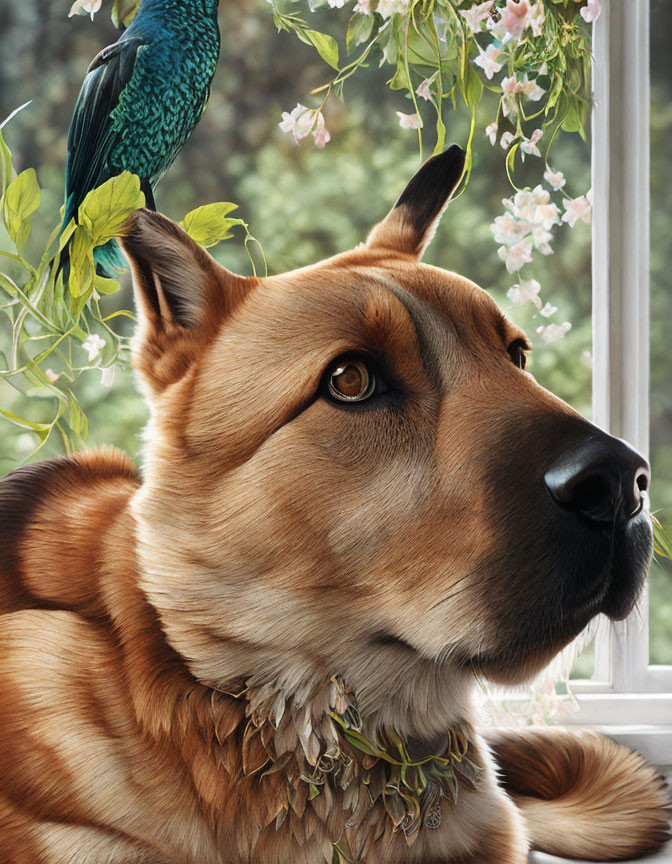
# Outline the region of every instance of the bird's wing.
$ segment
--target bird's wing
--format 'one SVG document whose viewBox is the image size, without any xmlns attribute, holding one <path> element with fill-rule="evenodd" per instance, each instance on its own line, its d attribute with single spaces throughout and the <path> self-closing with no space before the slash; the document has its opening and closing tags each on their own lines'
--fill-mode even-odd
<svg viewBox="0 0 672 864">
<path fill-rule="evenodd" d="M 146 42 L 140 37 L 122 38 L 118 42 L 102 50 L 94 59 L 88 69 L 75 106 L 68 139 L 68 159 L 66 171 L 66 211 L 64 224 L 68 223 L 88 192 L 109 178 L 108 161 L 114 139 L 112 114 L 119 101 L 120 94 L 131 80 L 138 52 Z"/>
</svg>

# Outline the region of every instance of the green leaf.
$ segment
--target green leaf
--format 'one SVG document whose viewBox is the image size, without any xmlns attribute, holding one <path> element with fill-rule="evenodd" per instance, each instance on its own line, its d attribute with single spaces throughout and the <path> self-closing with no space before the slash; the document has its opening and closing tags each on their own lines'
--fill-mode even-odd
<svg viewBox="0 0 672 864">
<path fill-rule="evenodd" d="M 0 409 L 0 414 L 14 424 L 22 428 L 35 432 L 40 435 L 44 434 L 48 435 L 51 430 L 51 424 L 35 423 L 19 416 L 8 410 Z"/>
<path fill-rule="evenodd" d="M 68 242 L 74 233 L 77 227 L 77 224 L 73 217 L 68 225 L 62 232 L 59 237 L 58 247 L 58 251 L 61 252 Z"/>
<path fill-rule="evenodd" d="M 11 297 L 15 298 L 17 295 L 17 288 L 11 280 L 4 274 L 0 272 L 0 287 Z"/>
<path fill-rule="evenodd" d="M 0 130 L 0 197 L 4 194 L 11 181 L 12 173 L 12 157 L 9 148 L 4 140 L 2 132 Z"/>
<path fill-rule="evenodd" d="M 81 314 L 90 296 L 93 289 L 93 283 L 91 282 L 90 287 L 84 291 L 81 295 L 76 297 L 71 295 L 68 299 L 68 303 L 69 317 L 74 320 L 79 320 Z"/>
<path fill-rule="evenodd" d="M 238 208 L 235 204 L 228 202 L 218 202 L 197 208 L 186 215 L 181 225 L 191 238 L 204 247 L 208 248 L 231 236 L 229 232 L 231 227 L 238 224 L 244 224 L 242 220 L 226 218 L 227 214 Z"/>
<path fill-rule="evenodd" d="M 409 62 L 414 66 L 424 66 L 430 68 L 436 68 L 436 52 L 432 44 L 428 44 L 427 36 L 423 33 L 422 35 L 413 29 L 409 32 L 408 41 L 408 56 Z"/>
<path fill-rule="evenodd" d="M 652 519 L 654 531 L 654 553 L 672 560 L 672 538 L 668 535 L 664 526 L 654 515 Z"/>
<path fill-rule="evenodd" d="M 69 418 L 69 425 L 73 432 L 84 442 L 88 436 L 88 421 L 86 416 L 75 396 L 72 391 L 68 390 Z"/>
<path fill-rule="evenodd" d="M 339 57 L 339 52 L 338 45 L 335 39 L 329 35 L 313 30 L 304 30 L 302 35 L 306 37 L 304 40 L 315 47 L 322 59 L 335 69 L 338 69 Z"/>
<path fill-rule="evenodd" d="M 333 855 L 332 860 L 332 864 L 349 864 L 349 860 L 336 844 L 332 844 L 332 851 Z"/>
<path fill-rule="evenodd" d="M 34 169 L 30 168 L 20 173 L 14 181 L 10 183 L 5 193 L 3 211 L 4 219 L 8 232 L 20 252 L 27 241 L 30 234 L 31 226 L 28 220 L 31 214 L 39 208 L 41 201 L 41 193 Z"/>
<path fill-rule="evenodd" d="M 32 100 L 29 101 L 20 106 L 12 111 L 0 124 L 0 131 L 20 112 L 31 104 Z"/>
<path fill-rule="evenodd" d="M 138 0 L 115 0 L 111 15 L 112 21 L 117 28 L 129 26 L 136 14 L 139 4 Z"/>
<path fill-rule="evenodd" d="M 136 210 L 145 206 L 145 195 L 140 189 L 140 180 L 138 176 L 125 171 L 123 173 L 107 181 L 97 188 L 88 193 L 78 210 L 78 223 L 86 228 L 95 246 L 101 245 L 119 236 L 128 217 Z"/>
<path fill-rule="evenodd" d="M 505 163 L 508 179 L 512 186 L 514 186 L 513 180 L 513 176 L 515 165 L 515 156 L 520 144 L 520 140 L 510 147 L 506 157 Z"/>
<path fill-rule="evenodd" d="M 370 38 L 374 24 L 374 14 L 366 15 L 358 13 L 354 13 L 351 17 L 348 25 L 346 39 L 346 50 L 349 55 L 355 47 L 365 42 Z"/>
<path fill-rule="evenodd" d="M 394 76 L 389 82 L 390 89 L 395 90 L 412 90 L 411 85 L 407 74 L 403 57 L 399 56 L 397 64 L 397 68 Z"/>
<path fill-rule="evenodd" d="M 478 74 L 471 63 L 466 63 L 464 70 L 464 76 L 460 83 L 463 97 L 467 106 L 473 109 L 477 106 L 480 101 L 483 91 L 483 84 Z"/>
<path fill-rule="evenodd" d="M 436 125 L 437 137 L 437 141 L 432 155 L 437 155 L 443 152 L 445 146 L 446 128 L 444 123 L 440 114 L 437 113 L 437 121 Z"/>
<path fill-rule="evenodd" d="M 95 273 L 93 280 L 93 288 L 100 294 L 106 295 L 113 294 L 120 290 L 120 284 L 117 280 L 103 277 Z"/>
<path fill-rule="evenodd" d="M 72 297 L 79 298 L 88 294 L 92 288 L 95 271 L 93 256 L 94 244 L 86 227 L 80 224 L 74 233 L 70 248 L 70 270 L 68 286 Z"/>
<path fill-rule="evenodd" d="M 562 130 L 568 132 L 580 132 L 582 129 L 581 117 L 577 106 L 575 102 L 570 102 L 566 113 L 561 125 Z"/>
<path fill-rule="evenodd" d="M 557 103 L 562 93 L 564 82 L 563 77 L 559 76 L 554 81 L 548 93 L 545 113 L 547 116 Z"/>
</svg>

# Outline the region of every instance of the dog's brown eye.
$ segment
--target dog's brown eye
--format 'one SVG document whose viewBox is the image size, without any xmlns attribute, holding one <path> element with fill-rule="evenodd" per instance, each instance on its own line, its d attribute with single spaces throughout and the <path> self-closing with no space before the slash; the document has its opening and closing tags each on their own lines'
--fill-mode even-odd
<svg viewBox="0 0 672 864">
<path fill-rule="evenodd" d="M 328 388 L 330 395 L 338 401 L 351 402 L 363 401 L 373 394 L 375 387 L 375 378 L 364 363 L 358 360 L 349 360 L 345 361 L 338 361 L 330 371 L 328 379 Z"/>
<path fill-rule="evenodd" d="M 526 345 L 524 341 L 520 339 L 513 342 L 508 348 L 508 352 L 515 365 L 522 370 L 524 370 L 526 366 Z"/>
</svg>

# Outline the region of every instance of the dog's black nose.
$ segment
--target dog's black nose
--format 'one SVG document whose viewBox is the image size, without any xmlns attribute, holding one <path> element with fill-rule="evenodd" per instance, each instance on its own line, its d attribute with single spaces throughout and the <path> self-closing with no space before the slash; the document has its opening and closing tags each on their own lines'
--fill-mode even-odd
<svg viewBox="0 0 672 864">
<path fill-rule="evenodd" d="M 650 478 L 649 465 L 643 457 L 625 442 L 605 434 L 596 437 L 563 456 L 545 475 L 544 481 L 553 499 L 562 507 L 579 513 L 591 521 L 597 523 L 623 526 L 643 509 Z"/>
</svg>

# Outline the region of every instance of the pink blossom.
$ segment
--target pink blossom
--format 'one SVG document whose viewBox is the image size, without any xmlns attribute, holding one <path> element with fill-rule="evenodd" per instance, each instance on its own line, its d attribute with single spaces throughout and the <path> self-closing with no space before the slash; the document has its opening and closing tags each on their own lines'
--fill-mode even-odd
<svg viewBox="0 0 672 864">
<path fill-rule="evenodd" d="M 521 86 L 514 75 L 509 77 L 505 77 L 501 82 L 501 87 L 505 97 L 511 97 L 516 95 L 521 90 Z"/>
<path fill-rule="evenodd" d="M 496 142 L 497 138 L 498 125 L 496 121 L 486 126 L 485 132 L 492 146 L 494 146 Z"/>
<path fill-rule="evenodd" d="M 396 14 L 405 14 L 408 10 L 410 0 L 379 0 L 376 11 L 384 18 L 389 18 Z"/>
<path fill-rule="evenodd" d="M 434 102 L 434 98 L 431 92 L 430 88 L 438 75 L 438 70 L 429 78 L 423 80 L 416 90 L 416 94 L 426 101 Z"/>
<path fill-rule="evenodd" d="M 525 154 L 541 157 L 541 154 L 537 145 L 542 137 L 543 133 L 543 129 L 536 129 L 529 139 L 523 138 L 520 145 L 521 153 L 521 157 L 524 162 Z"/>
<path fill-rule="evenodd" d="M 527 238 L 522 240 L 518 243 L 510 247 L 503 245 L 498 250 L 498 255 L 504 262 L 509 273 L 514 273 L 521 269 L 524 264 L 532 262 L 532 251 L 533 245 L 532 240 Z"/>
<path fill-rule="evenodd" d="M 543 26 L 545 19 L 545 13 L 542 0 L 538 0 L 530 9 L 527 20 L 527 25 L 531 28 L 534 38 L 543 34 Z"/>
<path fill-rule="evenodd" d="M 563 324 L 559 325 L 554 323 L 544 326 L 543 325 L 537 328 L 536 333 L 541 336 L 542 340 L 548 343 L 554 342 L 563 338 L 572 327 L 570 322 L 565 321 Z"/>
<path fill-rule="evenodd" d="M 282 112 L 282 120 L 279 126 L 282 131 L 292 134 L 297 145 L 301 139 L 306 137 L 312 132 L 315 144 L 319 149 L 323 149 L 325 145 L 330 139 L 330 133 L 326 130 L 324 117 L 321 111 L 314 109 L 309 109 L 299 102 L 291 112 Z"/>
<path fill-rule="evenodd" d="M 327 0 L 328 4 L 330 8 L 342 8 L 345 4 L 345 0 Z"/>
<path fill-rule="evenodd" d="M 563 199 L 563 205 L 566 211 L 562 217 L 562 221 L 568 223 L 572 229 L 579 220 L 590 224 L 592 212 L 592 206 L 589 196 L 590 192 L 587 196 L 580 196 L 574 199 Z"/>
<path fill-rule="evenodd" d="M 580 13 L 584 20 L 588 23 L 594 22 L 598 17 L 600 13 L 600 0 L 588 0 L 587 5 L 580 9 Z"/>
<path fill-rule="evenodd" d="M 331 140 L 331 136 L 328 130 L 323 126 L 313 131 L 312 133 L 315 145 L 319 149 L 324 149 L 325 145 Z"/>
<path fill-rule="evenodd" d="M 527 74 L 524 74 L 519 83 L 519 90 L 529 99 L 533 101 L 537 101 L 542 97 L 545 92 L 545 90 L 539 86 L 536 81 L 529 80 Z"/>
<path fill-rule="evenodd" d="M 82 13 L 86 14 L 90 14 L 92 21 L 96 12 L 100 10 L 102 2 L 102 0 L 75 0 L 70 10 L 68 17 L 72 17 L 73 15 Z"/>
<path fill-rule="evenodd" d="M 552 239 L 552 235 L 550 231 L 541 224 L 534 224 L 532 228 L 531 234 L 534 246 L 540 253 L 546 256 L 554 254 L 550 242 Z"/>
<path fill-rule="evenodd" d="M 495 74 L 502 70 L 502 64 L 496 61 L 501 57 L 502 53 L 492 42 L 484 52 L 478 45 L 479 55 L 473 62 L 482 68 L 488 80 L 491 80 Z"/>
<path fill-rule="evenodd" d="M 514 75 L 502 79 L 501 85 L 503 93 L 502 109 L 505 116 L 513 115 L 514 117 L 518 112 L 518 107 L 516 103 L 516 96 L 521 90 L 521 86 Z"/>
<path fill-rule="evenodd" d="M 517 94 L 521 93 L 533 101 L 537 101 L 546 91 L 538 85 L 537 82 L 529 79 L 526 73 L 519 80 L 513 75 L 502 79 L 501 85 L 503 93 L 505 99 L 513 99 Z"/>
<path fill-rule="evenodd" d="M 282 112 L 282 120 L 279 124 L 280 129 L 284 132 L 293 134 L 295 141 L 298 145 L 300 139 L 309 134 L 313 125 L 313 118 L 309 116 L 311 114 L 310 110 L 299 102 L 291 112 Z"/>
<path fill-rule="evenodd" d="M 515 138 L 514 134 L 508 131 L 503 133 L 500 141 L 500 145 L 504 150 L 508 150 L 508 149 Z"/>
<path fill-rule="evenodd" d="M 558 206 L 551 202 L 552 203 L 540 204 L 536 205 L 536 210 L 534 218 L 536 222 L 542 225 L 547 230 L 553 225 L 559 223 L 559 211 Z"/>
<path fill-rule="evenodd" d="M 503 203 L 516 218 L 523 219 L 533 225 L 538 225 L 547 231 L 559 221 L 559 209 L 550 199 L 550 194 L 538 184 L 533 190 L 523 189 L 517 192 L 513 199 L 504 199 Z"/>
<path fill-rule="evenodd" d="M 370 0 L 359 0 L 353 8 L 353 12 L 365 15 L 371 15 L 371 9 Z"/>
<path fill-rule="evenodd" d="M 418 129 L 423 127 L 422 119 L 417 113 L 411 114 L 406 114 L 399 111 L 395 111 L 399 119 L 399 125 L 405 129 Z"/>
<path fill-rule="evenodd" d="M 553 190 L 558 191 L 565 186 L 566 182 L 563 172 L 559 171 L 553 171 L 547 163 L 544 175 L 544 178 L 549 184 Z"/>
<path fill-rule="evenodd" d="M 515 40 L 519 40 L 527 24 L 527 20 L 530 9 L 528 0 L 507 0 L 507 4 L 502 13 L 502 23 L 510 37 Z"/>
<path fill-rule="evenodd" d="M 507 292 L 507 298 L 516 305 L 521 305 L 527 302 L 531 302 L 539 311 L 542 306 L 542 302 L 539 296 L 541 285 L 536 279 L 522 280 L 511 287 Z"/>
<path fill-rule="evenodd" d="M 495 242 L 509 246 L 514 245 L 528 233 L 529 226 L 525 223 L 517 219 L 510 213 L 504 213 L 503 215 L 496 217 L 490 228 L 493 234 Z"/>
<path fill-rule="evenodd" d="M 491 32 L 495 39 L 502 43 L 510 42 L 511 36 L 507 31 L 501 16 L 501 14 L 496 21 L 491 15 L 486 22 L 486 29 Z"/>
<path fill-rule="evenodd" d="M 551 228 L 560 221 L 558 208 L 550 199 L 550 194 L 539 185 L 532 190 L 528 189 L 519 190 L 513 199 L 508 198 L 503 200 L 506 211 L 503 216 L 497 217 L 491 227 L 496 242 L 509 246 L 513 246 L 523 241 L 529 242 L 530 251 L 535 248 L 544 255 L 554 254 L 550 244 L 552 237 Z"/>
<path fill-rule="evenodd" d="M 515 118 L 518 113 L 518 105 L 514 97 L 504 97 L 502 101 L 502 110 L 505 117 L 507 117 L 510 115 Z"/>
<path fill-rule="evenodd" d="M 493 5 L 494 0 L 487 0 L 487 2 L 473 5 L 469 10 L 459 10 L 461 16 L 464 18 L 467 25 L 474 34 L 482 31 L 482 21 L 488 18 Z"/>
<path fill-rule="evenodd" d="M 558 307 L 554 306 L 549 302 L 548 302 L 539 310 L 539 314 L 544 317 L 548 318 L 555 314 L 558 311 Z"/>
</svg>

